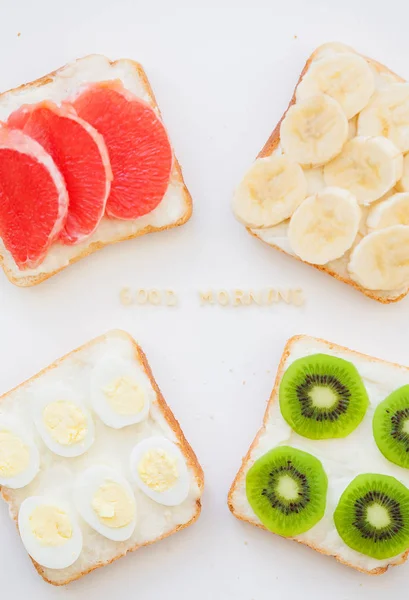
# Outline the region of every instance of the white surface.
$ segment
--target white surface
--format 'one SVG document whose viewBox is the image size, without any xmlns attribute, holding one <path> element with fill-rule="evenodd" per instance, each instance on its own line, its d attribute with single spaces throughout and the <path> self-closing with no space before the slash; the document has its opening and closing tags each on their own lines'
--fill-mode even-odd
<svg viewBox="0 0 409 600">
<path fill-rule="evenodd" d="M 2 593 L 35 600 L 111 598 L 226 600 L 314 599 L 321 600 L 380 600 L 387 595 L 403 598 L 409 583 L 409 563 L 378 577 L 365 576 L 301 546 L 240 522 L 231 516 L 226 505 L 227 490 L 260 423 L 284 343 L 294 333 L 310 333 L 386 359 L 409 364 L 408 329 L 409 299 L 388 307 L 377 304 L 334 279 L 278 253 L 247 234 L 243 226 L 233 220 L 229 205 L 232 190 L 266 139 L 286 106 L 306 57 L 319 44 L 336 38 L 389 65 L 396 72 L 409 78 L 408 8 L 404 0 L 375 1 L 283 0 L 209 0 L 200 5 L 192 1 L 74 0 L 68 3 L 41 0 L 13 2 L 4 0 L 0 24 L 1 86 L 4 90 L 39 76 L 79 56 L 95 51 L 117 58 L 127 56 L 140 60 L 147 70 L 196 206 L 193 218 L 185 227 L 105 248 L 36 288 L 18 289 L 0 276 L 0 357 L 2 362 L 1 387 L 4 392 L 72 348 L 112 327 L 123 327 L 136 336 L 144 347 L 162 391 L 180 421 L 208 476 L 202 516 L 196 525 L 159 544 L 137 552 L 60 590 L 45 584 L 31 566 L 4 505 L 0 505 L 0 555 Z M 304 288 L 308 300 L 305 307 L 286 306 L 228 308 L 199 306 L 197 288 L 257 288 L 278 285 Z M 121 306 L 117 298 L 121 286 L 173 288 L 179 293 L 179 307 Z"/>
<path fill-rule="evenodd" d="M 320 460 L 328 477 L 328 491 L 325 515 L 312 529 L 294 538 L 304 543 L 310 544 L 347 562 L 367 570 L 372 570 L 393 563 L 393 558 L 378 560 L 359 553 L 347 546 L 338 534 L 333 519 L 333 515 L 343 492 L 356 476 L 363 473 L 377 473 L 393 476 L 409 487 L 409 470 L 394 465 L 383 456 L 376 445 L 372 431 L 372 422 L 375 409 L 390 393 L 409 382 L 409 370 L 386 363 L 373 362 L 368 358 L 346 351 L 329 348 L 327 344 L 310 338 L 304 338 L 294 342 L 285 363 L 284 372 L 296 359 L 318 353 L 326 353 L 349 361 L 354 364 L 363 380 L 369 399 L 369 405 L 363 420 L 355 430 L 345 439 L 311 440 L 296 434 L 281 415 L 278 394 L 276 394 L 270 407 L 266 427 L 252 452 L 251 458 L 235 492 L 233 500 L 236 509 L 242 516 L 261 524 L 247 500 L 245 480 L 248 470 L 255 461 L 277 445 L 284 445 L 294 447 L 309 453 Z"/>
</svg>

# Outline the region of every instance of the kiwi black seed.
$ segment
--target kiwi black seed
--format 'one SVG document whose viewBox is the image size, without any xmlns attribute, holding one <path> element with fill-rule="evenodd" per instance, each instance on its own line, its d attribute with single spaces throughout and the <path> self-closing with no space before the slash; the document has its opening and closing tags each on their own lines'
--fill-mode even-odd
<svg viewBox="0 0 409 600">
<path fill-rule="evenodd" d="M 363 554 L 378 559 L 383 559 L 396 556 L 409 548 L 409 490 L 394 477 L 376 474 L 363 474 L 358 476 L 353 480 L 342 494 L 334 514 L 334 521 L 339 535 L 349 547 Z"/>
<path fill-rule="evenodd" d="M 258 459 L 248 471 L 246 479 L 246 492 L 247 498 L 254 512 L 265 527 L 273 532 L 283 536 L 294 536 L 309 530 L 321 519 L 325 512 L 327 489 L 328 483 L 326 474 L 320 461 L 310 454 L 288 446 L 280 446 L 271 450 Z"/>
<path fill-rule="evenodd" d="M 281 381 L 279 391 L 279 399 L 281 412 L 284 418 L 296 433 L 311 439 L 323 439 L 344 437 L 351 433 L 359 424 L 362 420 L 369 404 L 368 396 L 362 380 L 355 366 L 348 361 L 337 357 L 325 354 L 315 354 L 295 360 L 286 370 Z"/>
<path fill-rule="evenodd" d="M 409 468 L 409 384 L 397 389 L 378 405 L 375 411 L 373 419 L 373 432 L 376 443 L 382 454 L 390 461 L 402 467 Z"/>
</svg>

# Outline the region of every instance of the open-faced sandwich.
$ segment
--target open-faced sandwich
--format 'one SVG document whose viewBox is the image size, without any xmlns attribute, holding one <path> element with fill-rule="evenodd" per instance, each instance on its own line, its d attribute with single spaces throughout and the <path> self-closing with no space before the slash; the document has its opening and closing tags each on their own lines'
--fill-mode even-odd
<svg viewBox="0 0 409 600">
<path fill-rule="evenodd" d="M 0 398 L 0 479 L 1 493 L 18 528 L 22 541 L 38 572 L 49 583 L 62 586 L 140 547 L 162 539 L 192 524 L 200 515 L 203 484 L 203 472 L 179 425 L 160 392 L 142 350 L 129 335 L 121 331 L 113 331 L 71 352 L 7 394 Z"/>
<path fill-rule="evenodd" d="M 192 204 L 149 82 L 141 65 L 131 60 L 124 59 L 113 62 L 102 56 L 92 55 L 76 61 L 38 80 L 0 94 L 0 261 L 9 279 L 21 287 L 39 283 L 81 258 L 109 244 L 184 224 L 191 216 Z"/>
<path fill-rule="evenodd" d="M 228 503 L 231 511 L 238 518 L 282 536 L 293 539 L 356 569 L 371 574 L 382 574 L 391 566 L 403 563 L 409 554 L 409 368 L 382 361 L 325 341 L 305 336 L 298 336 L 289 340 L 284 350 L 262 426 L 243 461 L 229 493 Z"/>
<path fill-rule="evenodd" d="M 233 201 L 234 213 L 253 235 L 275 248 L 317 268 L 358 289 L 370 297 L 383 303 L 394 302 L 404 297 L 409 289 L 409 84 L 382 65 L 357 53 L 343 44 L 334 43 L 320 46 L 308 60 L 303 70 L 287 111 L 237 188 Z"/>
</svg>

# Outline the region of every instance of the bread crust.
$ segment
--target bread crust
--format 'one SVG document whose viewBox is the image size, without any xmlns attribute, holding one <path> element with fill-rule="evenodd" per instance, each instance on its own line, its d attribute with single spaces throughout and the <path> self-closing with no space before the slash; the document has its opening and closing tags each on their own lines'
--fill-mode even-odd
<svg viewBox="0 0 409 600">
<path fill-rule="evenodd" d="M 368 297 L 381 303 L 386 304 L 397 302 L 403 299 L 409 293 L 409 288 L 398 295 L 384 296 L 380 295 L 375 291 L 366 289 L 350 278 L 345 277 L 329 268 L 325 265 L 314 265 L 303 260 L 299 257 L 288 253 L 277 245 L 260 240 L 271 247 L 295 259 L 330 275 L 336 279 L 351 286 Z M 301 73 L 296 85 L 290 102 L 286 110 L 265 144 L 259 153 L 256 158 L 261 158 L 270 156 L 280 143 L 280 130 L 281 124 L 289 109 L 296 102 L 296 90 L 300 82 L 308 70 L 312 62 L 318 54 L 326 45 L 317 48 L 308 59 Z M 380 73 L 390 74 L 403 82 L 404 80 L 382 64 L 368 57 L 359 54 L 375 68 Z M 247 231 L 253 236 L 260 239 L 256 233 L 248 226 Z M 357 54 L 351 47 L 349 50 Z"/>
<path fill-rule="evenodd" d="M 228 507 L 232 514 L 238 519 L 246 522 L 268 531 L 268 529 L 262 524 L 252 520 L 236 511 L 233 498 L 237 485 L 243 476 L 248 463 L 251 459 L 252 452 L 257 447 L 260 438 L 266 428 L 268 421 L 270 409 L 273 403 L 278 397 L 278 390 L 285 368 L 285 363 L 291 352 L 293 344 L 302 339 L 307 339 L 326 344 L 328 348 L 347 352 L 352 355 L 362 357 L 373 362 L 384 363 L 401 368 L 406 368 L 409 372 L 409 368 L 364 354 L 345 347 L 322 339 L 304 335 L 297 335 L 290 338 L 286 344 L 278 368 L 274 386 L 268 401 L 261 428 L 258 431 L 248 451 L 242 460 L 241 466 L 232 484 L 228 494 Z M 291 538 L 285 538 L 307 546 L 321 554 L 331 556 L 341 563 L 363 573 L 371 575 L 379 575 L 385 573 L 389 567 L 402 564 L 407 560 L 409 553 L 409 549 L 397 560 L 384 567 L 378 567 L 371 570 L 367 570 L 342 559 L 339 555 L 333 554 L 322 549 L 307 541 L 302 541 Z"/>
<path fill-rule="evenodd" d="M 109 331 L 109 336 L 116 335 L 124 337 L 132 342 L 136 359 L 142 363 L 145 373 L 149 378 L 152 386 L 155 391 L 158 405 L 165 419 L 177 438 L 179 447 L 185 458 L 187 463 L 193 469 L 200 492 L 204 489 L 204 473 L 192 448 L 186 439 L 178 422 L 165 400 L 153 375 L 146 356 L 142 349 L 127 332 L 120 330 Z M 166 538 L 191 525 L 198 519 L 201 511 L 201 501 L 200 496 L 196 501 L 196 511 L 192 518 L 189 522 L 177 526 L 172 530 L 150 541 L 137 545 L 107 561 L 97 563 L 81 573 L 72 576 L 63 581 L 54 581 L 48 578 L 45 569 L 33 559 L 31 559 L 37 571 L 46 582 L 56 586 L 62 586 L 74 581 L 99 568 L 110 564 L 128 553 Z M 50 370 L 55 368 L 66 359 L 96 343 L 104 341 L 108 334 L 104 334 L 71 351 L 14 388 L 0 397 L 0 402 L 9 395 L 28 383 L 37 379 Z M 11 503 L 11 499 L 8 495 L 7 488 L 0 486 L 0 494 L 7 503 Z M 13 518 L 18 531 L 17 514 Z"/>
<path fill-rule="evenodd" d="M 160 227 L 156 227 L 149 225 L 133 234 L 129 235 L 119 236 L 115 239 L 107 242 L 92 242 L 79 253 L 68 261 L 68 263 L 59 267 L 53 271 L 25 277 L 15 277 L 12 271 L 5 264 L 4 256 L 0 253 L 0 264 L 9 280 L 14 284 L 20 287 L 28 287 L 37 285 L 85 257 L 109 245 L 128 240 L 147 234 L 166 230 L 183 225 L 190 219 L 193 209 L 193 202 L 184 180 L 181 167 L 176 157 L 172 146 L 175 171 L 176 171 L 176 181 L 181 184 L 186 207 L 185 214 L 174 223 Z M 146 73 L 141 64 L 135 61 L 129 59 L 143 82 L 145 88 L 151 99 L 152 103 L 162 119 L 161 112 Z M 5 93 L 18 92 L 28 87 L 40 87 L 48 83 L 52 82 L 54 77 L 62 67 L 36 80 L 22 85 L 2 93 L 0 97 Z M 111 65 L 116 65 L 121 59 L 114 61 L 109 61 Z"/>
</svg>

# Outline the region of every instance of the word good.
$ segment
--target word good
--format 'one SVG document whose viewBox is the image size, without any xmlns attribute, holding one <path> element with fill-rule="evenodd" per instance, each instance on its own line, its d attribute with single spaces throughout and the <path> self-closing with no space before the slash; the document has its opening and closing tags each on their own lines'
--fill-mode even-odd
<svg viewBox="0 0 409 600">
<path fill-rule="evenodd" d="M 124 287 L 120 292 L 120 300 L 123 305 L 137 304 L 141 305 L 145 304 L 171 306 L 177 306 L 178 298 L 174 291 L 170 289 L 161 290 L 154 288 L 150 289 L 140 288 L 133 293 L 129 287 Z"/>
</svg>

